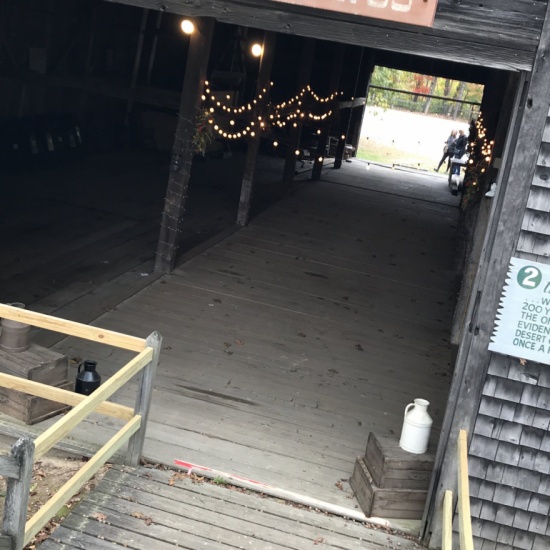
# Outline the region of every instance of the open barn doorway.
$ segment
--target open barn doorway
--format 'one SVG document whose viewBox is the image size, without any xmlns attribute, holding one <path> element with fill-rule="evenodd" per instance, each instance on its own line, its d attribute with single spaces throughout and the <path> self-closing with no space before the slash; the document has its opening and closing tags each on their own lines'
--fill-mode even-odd
<svg viewBox="0 0 550 550">
<path fill-rule="evenodd" d="M 176 458 L 349 506 L 352 496 L 347 483 L 356 456 L 362 454 L 370 431 L 398 437 L 405 405 L 417 396 L 430 399 L 435 420 L 434 446 L 446 405 L 452 370 L 451 325 L 457 291 L 456 248 L 460 198 L 449 194 L 446 183 L 436 175 L 388 170 L 351 157 L 339 172 L 323 160 L 318 184 L 309 183 L 309 170 L 298 176 L 294 196 L 263 213 L 247 228 L 183 264 L 171 275 L 152 277 L 151 268 L 170 159 L 162 144 L 170 148 L 183 67 L 180 17 L 101 2 L 89 2 L 86 17 L 69 2 L 36 3 L 30 13 L 14 2 L 1 5 L 14 22 L 11 28 L 36 27 L 46 11 L 53 26 L 71 34 L 66 18 L 89 25 L 88 39 L 65 51 L 54 65 L 60 75 L 42 63 L 47 46 L 33 47 L 31 70 L 38 81 L 22 79 L 15 69 L 6 77 L 10 84 L 6 115 L 18 111 L 35 116 L 63 108 L 75 112 L 84 105 L 98 146 L 109 149 L 65 162 L 55 154 L 55 164 L 12 170 L 1 207 L 9 228 L 4 234 L 3 300 L 27 302 L 28 307 L 90 322 L 139 335 L 158 329 L 166 336 L 145 456 L 171 464 Z M 203 234 L 233 225 L 240 182 L 234 162 L 241 145 L 224 143 L 223 134 L 214 157 L 196 162 L 199 203 L 189 202 L 189 217 Z M 256 31 L 219 25 L 217 100 L 243 104 L 254 83 L 254 68 L 245 70 L 241 47 Z M 277 102 L 297 96 L 299 36 L 280 36 L 274 68 Z M 340 45 L 319 40 L 320 54 L 312 65 L 313 90 L 321 100 L 332 95 L 326 63 Z M 93 347 L 77 348 L 73 342 L 40 339 L 76 360 L 82 356 L 97 358 L 105 377 L 120 360 Z M 279 183 L 283 161 L 274 135 L 264 138 L 261 176 Z M 59 149 L 47 140 L 48 129 L 34 151 L 30 133 L 25 134 L 26 154 L 38 160 Z M 358 72 L 352 61 L 366 56 L 359 46 L 345 51 L 345 73 L 354 91 Z M 93 421 L 75 438 L 97 443 L 112 427 Z M 31 62 L 28 45 L 13 45 L 15 64 Z M 8 141 L 9 154 L 19 159 L 19 142 Z M 464 69 L 447 63 L 443 71 L 462 76 Z M 406 63 L 426 68 L 420 59 L 406 55 Z M 312 124 L 306 139 L 317 139 L 319 128 Z M 106 279 L 104 267 L 116 264 L 115 275 Z M 84 126 L 72 124 L 75 141 Z M 62 41 L 63 33 L 49 33 L 48 38 Z M 120 395 L 121 402 L 131 404 L 131 395 Z"/>
<path fill-rule="evenodd" d="M 478 119 L 483 93 L 483 84 L 461 82 L 450 79 L 376 66 L 372 74 L 356 157 L 388 166 L 430 171 L 443 169 L 442 173 L 446 172 L 450 163 L 447 156 L 444 163 L 439 163 L 448 148 L 451 134 L 456 139 L 460 128 L 468 135 L 470 122 Z"/>
</svg>

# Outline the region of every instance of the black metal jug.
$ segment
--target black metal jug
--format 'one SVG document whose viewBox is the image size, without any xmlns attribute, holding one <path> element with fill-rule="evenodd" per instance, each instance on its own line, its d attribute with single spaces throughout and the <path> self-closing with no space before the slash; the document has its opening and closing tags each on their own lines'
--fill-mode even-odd
<svg viewBox="0 0 550 550">
<path fill-rule="evenodd" d="M 101 376 L 96 371 L 97 361 L 87 360 L 81 363 L 78 368 L 78 372 L 76 377 L 75 392 L 85 395 L 89 395 L 101 385 Z M 84 370 L 80 369 L 84 366 Z"/>
</svg>

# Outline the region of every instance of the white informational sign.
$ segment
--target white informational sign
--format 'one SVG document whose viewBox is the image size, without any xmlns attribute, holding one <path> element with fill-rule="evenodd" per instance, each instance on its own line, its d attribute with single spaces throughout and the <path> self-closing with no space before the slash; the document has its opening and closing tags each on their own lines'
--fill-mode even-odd
<svg viewBox="0 0 550 550">
<path fill-rule="evenodd" d="M 495 328 L 488 350 L 546 364 L 550 364 L 550 266 L 527 260 L 512 257 L 507 277 L 503 290 L 495 323 Z"/>
</svg>

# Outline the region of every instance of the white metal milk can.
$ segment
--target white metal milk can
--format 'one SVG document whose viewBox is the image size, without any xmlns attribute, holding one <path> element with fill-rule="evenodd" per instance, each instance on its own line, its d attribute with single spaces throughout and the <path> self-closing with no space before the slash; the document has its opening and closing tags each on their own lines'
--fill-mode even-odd
<svg viewBox="0 0 550 550">
<path fill-rule="evenodd" d="M 414 402 L 409 404 L 405 409 L 403 426 L 399 446 L 407 452 L 418 454 L 422 454 L 427 451 L 430 432 L 433 421 L 427 410 L 429 405 L 429 401 L 422 399 L 415 399 Z"/>
</svg>

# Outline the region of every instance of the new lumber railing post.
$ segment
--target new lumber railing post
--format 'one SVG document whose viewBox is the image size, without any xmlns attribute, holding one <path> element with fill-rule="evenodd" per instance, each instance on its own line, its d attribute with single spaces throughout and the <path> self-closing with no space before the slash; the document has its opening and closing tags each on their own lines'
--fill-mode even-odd
<svg viewBox="0 0 550 550">
<path fill-rule="evenodd" d="M 12 539 L 12 550 L 22 550 L 24 546 L 24 539 L 27 511 L 34 459 L 34 444 L 32 440 L 28 438 L 20 438 L 13 446 L 11 450 L 11 456 L 19 465 L 19 475 L 18 479 L 9 477 L 7 481 L 7 489 L 6 494 L 2 530 L 2 535 L 10 536 Z"/>
<path fill-rule="evenodd" d="M 458 440 L 458 497 L 459 519 L 460 545 L 461 550 L 474 550 L 472 530 L 469 489 L 468 459 L 467 455 L 468 451 L 467 444 L 467 432 L 464 430 L 460 430 Z"/>
<path fill-rule="evenodd" d="M 466 430 L 460 430 L 457 442 L 458 468 L 457 472 L 458 476 L 458 525 L 460 546 L 460 550 L 474 550 L 471 516 L 469 488 L 468 459 L 467 434 Z M 452 550 L 453 546 L 452 524 L 453 522 L 453 492 L 450 490 L 445 490 L 442 509 L 441 542 L 441 550 Z"/>
<path fill-rule="evenodd" d="M 130 439 L 128 443 L 126 461 L 129 466 L 135 467 L 139 466 L 141 456 L 144 443 L 148 417 L 152 396 L 153 386 L 162 343 L 162 338 L 160 334 L 155 331 L 146 339 L 147 346 L 153 348 L 153 355 L 150 362 L 146 365 L 142 371 L 142 377 L 136 400 L 134 414 L 141 416 L 141 423 L 140 428 Z"/>
</svg>

